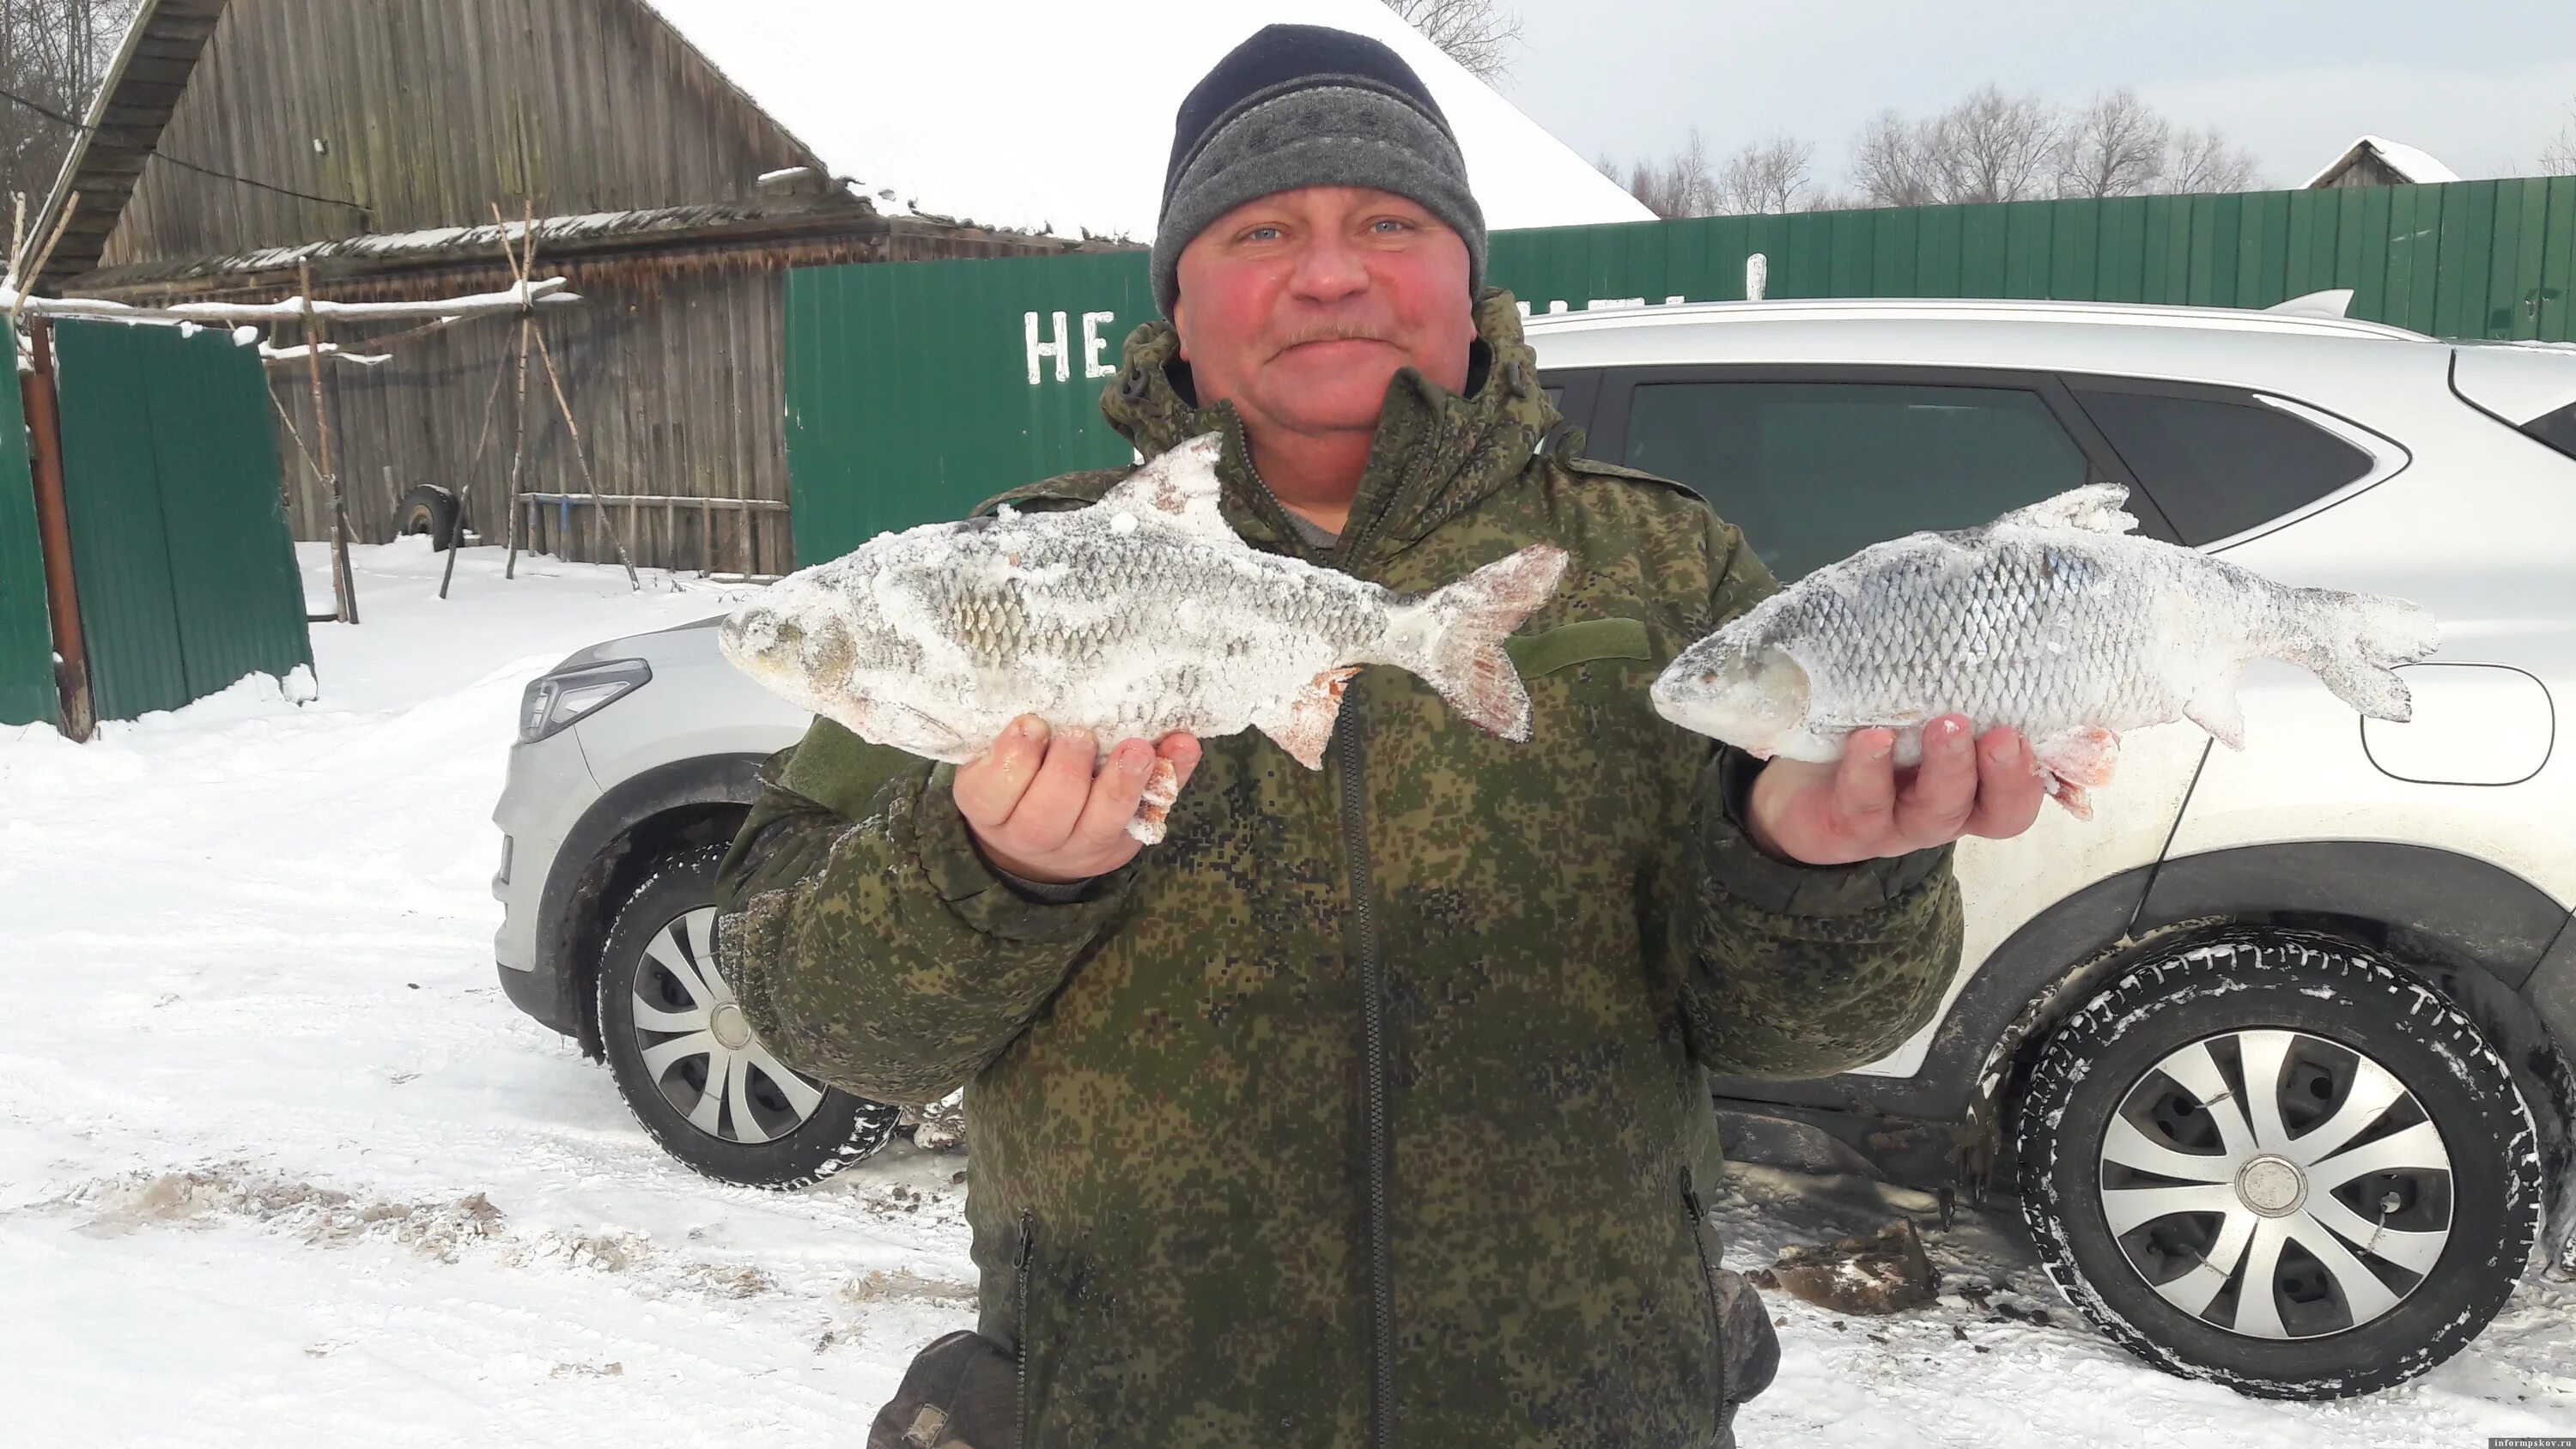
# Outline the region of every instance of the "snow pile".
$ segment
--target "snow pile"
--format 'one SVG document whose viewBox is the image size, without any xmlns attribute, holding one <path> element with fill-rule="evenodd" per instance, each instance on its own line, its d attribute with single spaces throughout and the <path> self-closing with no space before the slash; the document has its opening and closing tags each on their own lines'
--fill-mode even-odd
<svg viewBox="0 0 2576 1449">
<path fill-rule="evenodd" d="M 1225 52 L 1270 22 L 1319 24 L 1371 35 L 1394 47 L 1423 78 L 1459 135 L 1476 194 L 1491 229 L 1652 220 L 1634 198 L 1397 18 L 1380 0 L 1137 0 L 1109 9 L 1036 0 L 967 7 L 859 5 L 843 0 L 648 0 L 678 31 L 762 109 L 886 212 L 919 211 L 998 227 L 1151 239 L 1173 138 L 1172 119 L 1184 94 Z"/>
<path fill-rule="evenodd" d="M 600 1445 L 854 1442 L 920 1346 L 975 1316 L 960 1158 L 895 1146 L 813 1190 L 780 1196 L 708 1183 L 661 1155 L 619 1102 L 608 1075 L 501 997 L 491 957 L 498 834 L 489 822 L 525 681 L 590 641 L 716 615 L 749 595 L 655 573 L 633 594 L 619 571 L 526 557 L 505 584 L 497 548 L 466 553 L 449 603 L 434 598 L 440 557 L 417 538 L 354 551 L 365 626 L 316 626 L 318 698 L 300 705 L 266 679 L 72 746 L 47 729 L 0 730 L 0 898 L 8 907 L 10 1031 L 0 1036 L 0 1357 L 7 1370 L 0 1443 L 56 1446 Z M 1973 1218 L 1940 1231 L 1924 1198 L 1839 1197 L 1817 1180 L 1743 1169 L 1715 1204 L 1737 1269 L 1769 1265 L 1784 1243 L 1832 1240 L 1913 1211 L 1948 1300 L 1887 1319 L 1844 1319 L 1783 1294 L 1769 1297 L 1786 1352 L 1778 1380 L 1739 1420 L 1744 1443 L 1834 1445 L 2451 1444 L 2564 1431 L 2576 1418 L 2576 1292 L 2531 1280 L 2473 1348 L 2404 1390 L 2351 1404 L 2267 1404 L 2149 1370 L 2065 1312 L 2024 1248 Z M 303 547 L 307 595 L 329 599 L 325 551 Z"/>
</svg>

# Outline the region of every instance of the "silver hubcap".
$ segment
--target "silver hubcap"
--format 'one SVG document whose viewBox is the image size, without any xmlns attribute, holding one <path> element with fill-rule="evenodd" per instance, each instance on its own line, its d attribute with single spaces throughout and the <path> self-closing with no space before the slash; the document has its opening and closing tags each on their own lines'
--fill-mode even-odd
<svg viewBox="0 0 2576 1449">
<path fill-rule="evenodd" d="M 717 910 L 708 905 L 671 921 L 652 938 L 635 970 L 633 984 L 634 1035 L 644 1069 L 666 1101 L 700 1131 L 726 1141 L 758 1143 L 789 1135 L 810 1118 L 824 1099 L 821 1085 L 782 1066 L 754 1040 L 749 1025 L 714 965 L 712 934 Z"/>
<path fill-rule="evenodd" d="M 2339 1043 L 2288 1029 L 2254 1029 L 2212 1036 L 2174 1051 L 2131 1087 L 2108 1127 L 2101 1155 L 2105 1225 L 2133 1266 L 2167 1302 L 2215 1326 L 2253 1338 L 2299 1339 L 2343 1331 L 2383 1316 L 2416 1288 L 2439 1262 L 2450 1233 L 2451 1171 L 2445 1143 L 2413 1093 L 2377 1062 Z"/>
</svg>

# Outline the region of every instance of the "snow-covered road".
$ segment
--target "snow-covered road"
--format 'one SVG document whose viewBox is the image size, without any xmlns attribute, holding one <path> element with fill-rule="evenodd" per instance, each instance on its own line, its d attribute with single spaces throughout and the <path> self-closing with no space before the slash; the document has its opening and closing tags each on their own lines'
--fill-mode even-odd
<svg viewBox="0 0 2576 1449">
<path fill-rule="evenodd" d="M 627 1114 L 605 1073 L 508 1006 L 492 977 L 494 802 L 523 683 L 581 643 L 718 611 L 726 591 L 656 575 L 638 596 L 615 571 L 524 559 L 517 582 L 500 580 L 497 549 L 466 554 L 451 603 L 434 599 L 436 559 L 419 539 L 359 553 L 363 627 L 315 626 L 321 698 L 298 707 L 257 682 L 75 748 L 46 730 L 0 731 L 0 889 L 8 994 L 0 1073 L 0 1445 L 717 1444 L 736 1434 L 855 1445 L 916 1346 L 972 1317 L 959 1158 L 895 1146 L 820 1188 L 784 1197 L 710 1184 L 661 1156 Z M 1972 1219 L 1945 1233 L 1925 1219 L 1928 1246 L 1952 1282 L 1983 1276 L 2004 1286 L 1993 1302 L 2049 1320 L 2010 1319 L 1962 1300 L 1889 1320 L 1844 1319 L 1773 1294 L 1787 1356 L 1778 1382 L 1739 1422 L 1744 1444 L 2478 1444 L 2491 1435 L 2576 1434 L 2576 1291 L 2531 1279 L 2477 1346 L 2413 1385 L 2358 1403 L 2272 1405 L 2152 1372 L 2096 1335 L 2058 1301 L 2009 1235 Z M 1891 1212 L 1883 1195 L 1747 1170 L 1725 1206 L 1733 1266 L 1768 1264 L 1777 1246 L 1874 1226 Z M 309 591 L 328 597 L 318 553 L 305 550 Z"/>
</svg>

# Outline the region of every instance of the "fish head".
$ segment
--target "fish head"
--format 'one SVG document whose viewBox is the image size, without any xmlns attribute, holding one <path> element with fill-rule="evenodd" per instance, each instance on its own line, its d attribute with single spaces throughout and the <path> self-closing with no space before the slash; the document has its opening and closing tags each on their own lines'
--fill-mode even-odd
<svg viewBox="0 0 2576 1449">
<path fill-rule="evenodd" d="M 736 609 L 718 628 L 719 651 L 740 670 L 781 697 L 819 714 L 840 718 L 865 699 L 863 660 L 885 651 L 868 647 L 878 636 L 892 633 L 866 604 L 866 595 L 838 585 L 837 581 L 801 573 L 773 583 L 758 598 Z"/>
<path fill-rule="evenodd" d="M 1744 642 L 1720 632 L 1692 646 L 1675 659 L 1651 687 L 1650 697 L 1659 715 L 1681 726 L 1767 758 L 1782 737 L 1796 731 L 1805 719 L 1810 700 L 1809 674 L 1788 651 L 1776 645 Z"/>
</svg>

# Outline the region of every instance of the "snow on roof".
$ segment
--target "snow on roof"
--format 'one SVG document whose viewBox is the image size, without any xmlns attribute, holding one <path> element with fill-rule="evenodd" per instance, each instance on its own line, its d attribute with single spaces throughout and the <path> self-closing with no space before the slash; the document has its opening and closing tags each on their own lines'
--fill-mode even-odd
<svg viewBox="0 0 2576 1449">
<path fill-rule="evenodd" d="M 2421 184 L 2455 182 L 2464 179 L 2442 162 L 2421 149 L 2374 135 L 2364 135 L 2302 185 L 2302 189 L 2313 188 L 2349 167 L 2366 151 L 2375 153 L 2380 161 L 2406 181 Z"/>
<path fill-rule="evenodd" d="M 1268 22 L 1319 23 L 1370 35 L 1394 47 L 1422 76 L 1460 137 L 1473 187 L 1491 229 L 1644 220 L 1652 215 L 1627 192 L 1412 30 L 1379 0 L 1130 0 L 1109 9 L 1054 0 L 893 6 L 834 0 L 645 0 L 756 104 L 884 211 L 913 210 L 998 227 L 1151 239 L 1179 101 L 1225 52 Z"/>
</svg>

